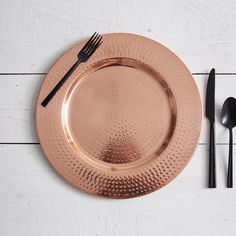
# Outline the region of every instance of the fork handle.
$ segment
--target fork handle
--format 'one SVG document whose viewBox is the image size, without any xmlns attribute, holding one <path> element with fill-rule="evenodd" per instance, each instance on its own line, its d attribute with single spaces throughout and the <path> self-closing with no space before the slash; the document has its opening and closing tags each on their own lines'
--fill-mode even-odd
<svg viewBox="0 0 236 236">
<path fill-rule="evenodd" d="M 43 101 L 41 104 L 43 107 L 46 107 L 50 101 L 54 96 L 57 92 L 62 86 L 65 82 L 71 75 L 75 70 L 77 67 L 81 62 L 80 60 L 77 60 L 63 77 L 56 85 L 47 96 Z"/>
</svg>

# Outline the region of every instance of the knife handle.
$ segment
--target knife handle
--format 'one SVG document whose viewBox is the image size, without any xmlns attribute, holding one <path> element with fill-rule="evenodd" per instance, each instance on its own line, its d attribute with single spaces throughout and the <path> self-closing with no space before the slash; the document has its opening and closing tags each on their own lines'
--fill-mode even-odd
<svg viewBox="0 0 236 236">
<path fill-rule="evenodd" d="M 210 140 L 209 157 L 209 188 L 216 188 L 216 177 L 215 160 L 215 130 L 214 123 L 212 122 L 210 122 Z"/>
</svg>

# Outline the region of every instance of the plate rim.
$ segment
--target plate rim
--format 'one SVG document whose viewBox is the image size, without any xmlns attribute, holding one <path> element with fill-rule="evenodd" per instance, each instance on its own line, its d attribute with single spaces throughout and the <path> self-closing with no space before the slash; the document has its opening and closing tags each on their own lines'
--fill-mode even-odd
<svg viewBox="0 0 236 236">
<path fill-rule="evenodd" d="M 198 142 L 200 135 L 202 123 L 202 106 L 200 94 L 198 88 L 194 79 L 191 73 L 185 64 L 178 56 L 165 46 L 158 42 L 154 40 L 140 35 L 128 33 L 110 33 L 104 35 L 111 36 L 109 35 L 116 36 L 127 36 L 138 37 L 151 41 L 156 44 L 158 44 L 163 48 L 168 50 L 175 58 L 176 59 L 183 65 L 188 72 L 191 77 L 193 84 L 195 87 L 195 92 L 197 92 L 198 99 L 200 103 L 199 110 L 200 108 L 201 115 L 200 113 L 200 118 L 198 132 L 198 137 L 195 141 L 194 146 L 196 148 L 194 148 L 189 156 L 188 160 L 180 171 L 177 172 L 175 176 L 174 174 L 173 177 L 166 181 L 164 185 L 160 187 L 162 187 L 166 186 L 166 185 L 177 177 L 184 169 L 192 158 L 193 154 L 195 151 L 197 147 Z M 40 141 L 41 147 L 45 156 L 59 175 L 62 176 L 62 175 L 57 169 L 51 161 L 44 149 L 41 143 L 40 130 L 39 132 L 40 127 L 37 120 L 39 109 L 38 111 L 38 106 L 40 106 L 40 100 L 39 102 L 41 91 L 43 90 L 44 84 L 48 77 L 48 76 L 53 70 L 57 65 L 58 61 L 62 60 L 64 56 L 66 53 L 70 53 L 72 49 L 74 49 L 79 44 L 77 44 L 62 54 L 60 58 L 56 60 L 56 61 L 51 67 L 49 71 L 43 80 L 39 91 L 36 106 L 35 116 L 36 122 L 36 132 L 38 137 Z M 83 191 L 85 191 L 86 190 L 82 189 L 76 185 L 75 185 L 70 181 L 63 176 L 64 180 L 65 179 L 71 184 Z M 154 190 L 143 194 L 142 194 L 135 196 L 131 196 L 132 198 L 142 196 L 154 191 L 156 190 Z M 84 42 L 85 41 L 80 41 L 80 43 Z M 108 197 L 106 196 L 101 196 L 104 197 Z M 113 197 L 109 197 L 107 198 L 111 198 Z"/>
</svg>

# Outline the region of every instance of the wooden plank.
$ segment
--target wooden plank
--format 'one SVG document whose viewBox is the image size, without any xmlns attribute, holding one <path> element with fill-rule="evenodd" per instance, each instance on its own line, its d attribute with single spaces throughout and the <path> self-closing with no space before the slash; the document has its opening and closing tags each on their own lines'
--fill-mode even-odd
<svg viewBox="0 0 236 236">
<path fill-rule="evenodd" d="M 42 81 L 45 75 L 1 75 L 0 78 L 0 121 L 2 125 L 0 127 L 0 143 L 11 142 L 22 142 L 26 143 L 33 142 L 33 143 L 38 142 L 35 131 L 35 124 L 34 120 L 35 110 L 35 106 L 38 92 Z M 216 120 L 216 141 L 219 143 L 228 143 L 228 133 L 219 121 L 219 113 L 224 100 L 229 96 L 235 96 L 236 79 L 234 75 L 219 75 L 216 80 Z M 195 75 L 194 77 L 199 89 L 202 98 L 203 106 L 204 108 L 206 84 L 208 76 L 206 75 Z M 204 117 L 201 136 L 199 142 L 204 143 L 208 142 L 208 122 Z M 235 135 L 235 141 L 236 139 L 236 133 Z"/>
<path fill-rule="evenodd" d="M 204 145 L 199 145 L 193 159 L 181 174 L 166 187 L 147 196 L 124 201 L 100 199 L 83 193 L 72 187 L 56 174 L 43 156 L 39 145 L 0 145 L 0 220 L 1 224 L 0 235 L 98 235 L 102 236 L 119 235 L 175 235 L 179 232 L 182 236 L 197 235 L 213 235 L 217 236 L 230 235 L 236 230 L 235 191 L 225 188 L 225 170 L 227 158 L 227 146 L 221 145 L 217 146 L 216 152 L 222 154 L 217 163 L 218 188 L 214 190 L 206 188 L 206 170 L 207 166 L 206 157 L 208 148 Z"/>
<path fill-rule="evenodd" d="M 0 76 L 0 124 L 1 122 L 0 131 L 0 142 L 38 142 L 36 135 L 35 128 L 35 107 L 37 96 L 43 76 Z"/>
<path fill-rule="evenodd" d="M 0 56 L 2 59 L 0 65 L 0 72 L 47 72 L 49 68 L 62 53 L 80 40 L 88 37 L 96 30 L 101 33 L 116 32 L 129 32 L 143 35 L 159 41 L 175 52 L 187 65 L 192 72 L 207 72 L 212 67 L 216 67 L 217 71 L 222 72 L 236 72 L 236 53 L 235 49 L 236 33 L 236 0 L 231 0 L 225 1 L 217 0 L 213 2 L 209 0 L 191 1 L 177 1 L 172 0 L 168 1 L 146 1 L 127 0 L 113 1 L 107 0 L 101 1 L 91 0 L 85 1 L 81 0 L 61 1 L 34 0 L 28 1 L 14 1 L 13 5 L 10 0 L 1 0 L 0 7 Z"/>
</svg>

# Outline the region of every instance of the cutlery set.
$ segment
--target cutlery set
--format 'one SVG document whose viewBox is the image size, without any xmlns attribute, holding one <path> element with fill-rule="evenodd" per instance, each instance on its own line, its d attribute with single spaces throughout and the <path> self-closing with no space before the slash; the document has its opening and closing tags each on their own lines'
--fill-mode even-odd
<svg viewBox="0 0 236 236">
<path fill-rule="evenodd" d="M 210 72 L 207 85 L 206 100 L 206 110 L 205 114 L 209 121 L 210 125 L 210 129 L 209 150 L 209 165 L 208 188 L 216 188 L 216 175 L 215 140 L 215 85 L 215 69 L 212 69 Z M 232 97 L 228 97 L 225 101 L 222 108 L 221 115 L 221 122 L 229 131 L 229 152 L 228 163 L 227 184 L 227 188 L 233 188 L 233 129 L 236 125 L 236 99 Z"/>
</svg>

